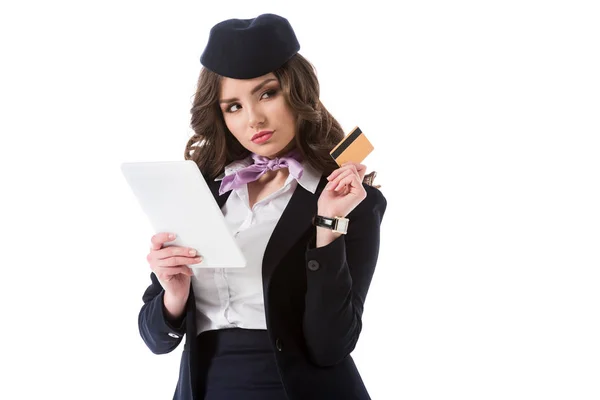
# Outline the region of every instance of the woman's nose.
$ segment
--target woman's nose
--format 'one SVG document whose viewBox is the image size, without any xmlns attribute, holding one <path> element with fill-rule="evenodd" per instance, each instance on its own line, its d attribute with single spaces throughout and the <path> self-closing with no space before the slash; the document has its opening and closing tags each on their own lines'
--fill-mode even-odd
<svg viewBox="0 0 600 400">
<path fill-rule="evenodd" d="M 249 120 L 248 120 L 250 127 L 255 128 L 256 126 L 263 125 L 265 121 L 265 117 L 263 112 L 261 111 L 259 107 L 249 107 L 247 108 L 248 112 L 248 116 Z"/>
</svg>

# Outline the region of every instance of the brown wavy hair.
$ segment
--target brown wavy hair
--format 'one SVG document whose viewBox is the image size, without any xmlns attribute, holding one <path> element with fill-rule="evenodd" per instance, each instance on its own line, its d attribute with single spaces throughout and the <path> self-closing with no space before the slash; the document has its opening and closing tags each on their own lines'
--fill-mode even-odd
<svg viewBox="0 0 600 400">
<path fill-rule="evenodd" d="M 273 72 L 279 82 L 285 99 L 296 117 L 296 129 L 295 142 L 303 157 L 311 166 L 327 175 L 339 167 L 329 153 L 345 136 L 341 126 L 320 101 L 320 87 L 314 66 L 298 52 L 282 66 Z M 191 111 L 191 127 L 195 133 L 187 142 L 184 154 L 184 159 L 195 161 L 202 173 L 210 179 L 217 177 L 230 162 L 247 157 L 251 153 L 243 147 L 228 129 L 224 120 L 218 99 L 222 77 L 206 68 L 201 69 Z"/>
</svg>

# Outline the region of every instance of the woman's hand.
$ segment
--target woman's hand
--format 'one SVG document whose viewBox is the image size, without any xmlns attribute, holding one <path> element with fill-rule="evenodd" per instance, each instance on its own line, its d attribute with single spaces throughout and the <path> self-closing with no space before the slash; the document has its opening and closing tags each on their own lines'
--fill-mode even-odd
<svg viewBox="0 0 600 400">
<path fill-rule="evenodd" d="M 366 166 L 362 164 L 347 162 L 330 174 L 327 178 L 329 182 L 325 187 L 318 200 L 318 214 L 327 217 L 345 217 L 361 202 L 366 198 L 366 192 L 362 184 L 366 171 Z"/>
<path fill-rule="evenodd" d="M 150 253 L 146 257 L 152 271 L 154 272 L 165 291 L 165 295 L 167 295 L 173 299 L 178 299 L 185 302 L 189 294 L 189 289 L 191 280 L 192 272 L 188 265 L 201 263 L 202 257 L 196 255 L 196 250 L 179 246 L 173 246 L 162 248 L 163 244 L 167 242 L 175 239 L 175 235 L 169 238 L 169 233 L 161 232 L 154 235 L 151 239 Z M 195 251 L 191 255 L 190 251 Z"/>
</svg>

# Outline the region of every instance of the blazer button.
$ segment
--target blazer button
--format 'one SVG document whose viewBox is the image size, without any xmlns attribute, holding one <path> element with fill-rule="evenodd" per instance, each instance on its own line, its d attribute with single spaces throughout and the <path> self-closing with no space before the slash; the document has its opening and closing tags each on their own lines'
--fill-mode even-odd
<svg viewBox="0 0 600 400">
<path fill-rule="evenodd" d="M 168 335 L 171 337 L 175 338 L 179 338 L 179 335 L 169 332 Z"/>
<path fill-rule="evenodd" d="M 310 260 L 308 263 L 308 269 L 312 271 L 317 271 L 320 267 L 320 266 L 319 262 L 314 260 Z"/>
<path fill-rule="evenodd" d="M 278 338 L 277 338 L 275 343 L 276 345 L 277 350 L 280 352 L 282 351 L 282 343 L 280 339 Z"/>
</svg>

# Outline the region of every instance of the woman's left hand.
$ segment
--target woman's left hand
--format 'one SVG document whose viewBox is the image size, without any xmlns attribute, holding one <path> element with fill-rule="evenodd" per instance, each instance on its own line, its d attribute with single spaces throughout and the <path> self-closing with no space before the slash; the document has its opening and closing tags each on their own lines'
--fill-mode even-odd
<svg viewBox="0 0 600 400">
<path fill-rule="evenodd" d="M 327 217 L 332 217 L 336 216 L 343 217 L 347 216 L 357 205 L 365 199 L 367 195 L 362 183 L 366 172 L 366 166 L 362 164 L 348 162 L 332 172 L 327 178 L 329 182 L 325 187 L 318 200 L 318 214 Z"/>
</svg>

